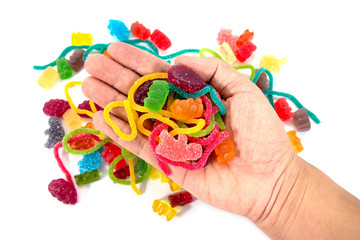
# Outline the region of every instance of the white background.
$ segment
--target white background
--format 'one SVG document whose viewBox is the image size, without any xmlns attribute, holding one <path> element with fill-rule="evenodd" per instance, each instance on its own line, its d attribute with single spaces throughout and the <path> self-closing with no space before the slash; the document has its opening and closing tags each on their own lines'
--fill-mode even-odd
<svg viewBox="0 0 360 240">
<path fill-rule="evenodd" d="M 243 217 L 216 209 L 199 201 L 195 201 L 170 222 L 152 212 L 151 206 L 154 199 L 164 197 L 170 193 L 167 185 L 156 181 L 149 181 L 140 187 L 144 194 L 137 196 L 128 186 L 114 185 L 104 173 L 101 180 L 79 190 L 79 203 L 74 206 L 63 205 L 51 196 L 46 187 L 52 179 L 63 177 L 50 150 L 43 147 L 46 137 L 43 133 L 47 127 L 48 117 L 42 113 L 43 104 L 51 98 L 64 98 L 63 88 L 67 81 L 59 82 L 50 92 L 42 89 L 35 83 L 42 72 L 31 69 L 34 64 L 45 64 L 54 60 L 64 48 L 71 44 L 71 32 L 89 32 L 94 36 L 94 43 L 106 43 L 114 41 L 107 30 L 108 19 L 123 20 L 129 28 L 134 21 L 139 21 L 152 30 L 157 28 L 167 34 L 174 44 L 164 55 L 186 48 L 217 48 L 216 38 L 220 28 L 229 28 L 239 35 L 246 29 L 255 31 L 254 42 L 257 47 L 252 63 L 256 68 L 263 55 L 271 54 L 288 59 L 280 73 L 274 74 L 274 90 L 291 93 L 319 117 L 322 122 L 319 126 L 313 123 L 311 131 L 299 135 L 306 150 L 299 154 L 306 160 L 319 168 L 356 197 L 360 197 L 359 117 L 359 95 L 360 79 L 358 74 L 360 49 L 359 28 L 360 19 L 355 1 L 241 1 L 222 1 L 201 2 L 191 1 L 87 1 L 81 3 L 77 1 L 27 1 L 2 4 L 1 9 L 1 93 L 2 161 L 0 178 L 1 194 L 0 214 L 2 219 L 0 239 L 18 239 L 22 238 L 41 239 L 104 239 L 130 237 L 134 239 L 268 239 L 253 223 Z M 88 74 L 84 71 L 70 80 L 83 80 Z M 79 88 L 72 93 L 80 97 L 75 99 L 78 103 L 84 99 Z M 75 159 L 70 164 L 71 174 L 77 174 Z"/>
</svg>

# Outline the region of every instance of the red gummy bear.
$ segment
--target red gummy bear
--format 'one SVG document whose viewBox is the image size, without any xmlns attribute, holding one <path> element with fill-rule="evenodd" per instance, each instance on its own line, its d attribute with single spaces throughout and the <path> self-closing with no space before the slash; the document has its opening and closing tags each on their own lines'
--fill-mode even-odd
<svg viewBox="0 0 360 240">
<path fill-rule="evenodd" d="M 168 196 L 168 197 L 171 207 L 173 207 L 173 208 L 177 206 L 183 206 L 190 203 L 194 201 L 193 195 L 186 191 L 182 191 L 180 192 L 174 193 Z"/>
<path fill-rule="evenodd" d="M 103 152 L 102 150 L 101 156 L 104 160 L 110 164 L 117 156 L 121 155 L 121 148 L 111 143 L 107 143 L 104 147 Z"/>
<path fill-rule="evenodd" d="M 168 49 L 171 45 L 172 44 L 169 38 L 163 33 L 160 30 L 156 29 L 155 29 L 151 35 L 151 39 L 154 44 L 159 48 L 163 50 L 164 50 Z"/>
<path fill-rule="evenodd" d="M 247 28 L 247 30 L 245 30 L 243 34 L 237 39 L 236 44 L 238 48 L 239 48 L 248 42 L 252 40 L 254 36 L 254 32 L 250 32 Z"/>
<path fill-rule="evenodd" d="M 243 62 L 251 56 L 252 54 L 257 48 L 253 43 L 249 41 L 249 42 L 246 43 L 239 48 L 234 51 L 234 53 L 237 59 L 241 62 Z"/>
<path fill-rule="evenodd" d="M 151 33 L 149 29 L 143 26 L 143 24 L 142 24 L 137 21 L 131 25 L 131 29 L 130 30 L 133 35 L 138 38 L 142 40 L 144 40 L 148 39 L 151 35 Z"/>
<path fill-rule="evenodd" d="M 279 117 L 282 121 L 286 121 L 290 119 L 294 116 L 294 112 L 291 112 L 292 109 L 291 108 L 288 104 L 286 100 L 286 98 L 279 98 L 274 104 L 276 112 Z"/>
</svg>

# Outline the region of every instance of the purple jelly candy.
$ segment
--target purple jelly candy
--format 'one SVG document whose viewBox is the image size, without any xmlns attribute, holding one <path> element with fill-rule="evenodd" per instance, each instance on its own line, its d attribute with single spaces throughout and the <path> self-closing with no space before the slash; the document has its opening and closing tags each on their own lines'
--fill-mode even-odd
<svg viewBox="0 0 360 240">
<path fill-rule="evenodd" d="M 298 132 L 302 132 L 310 130 L 311 126 L 311 125 L 308 114 L 305 108 L 301 108 L 294 112 L 294 114 L 293 118 L 295 125 L 296 129 Z"/>
<path fill-rule="evenodd" d="M 136 90 L 134 94 L 134 99 L 135 103 L 141 106 L 144 106 L 144 99 L 147 98 L 147 94 L 151 85 L 153 84 L 153 80 L 149 80 L 140 85 Z"/>
<path fill-rule="evenodd" d="M 61 178 L 60 179 L 52 180 L 48 186 L 48 189 L 52 196 L 57 198 L 57 199 L 65 204 L 69 204 L 72 205 L 76 203 L 77 201 L 77 194 L 76 190 L 72 184 Z"/>
<path fill-rule="evenodd" d="M 194 71 L 187 67 L 182 65 L 176 64 L 171 67 L 168 72 L 168 76 L 169 82 L 189 93 L 194 93 L 204 88 L 206 85 L 205 81 L 203 80 L 201 76 Z"/>
</svg>

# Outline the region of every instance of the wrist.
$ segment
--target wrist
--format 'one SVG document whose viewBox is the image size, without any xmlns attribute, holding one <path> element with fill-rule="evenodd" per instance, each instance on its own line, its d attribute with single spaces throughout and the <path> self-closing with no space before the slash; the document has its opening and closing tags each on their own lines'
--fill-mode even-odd
<svg viewBox="0 0 360 240">
<path fill-rule="evenodd" d="M 254 220 L 255 224 L 270 237 L 273 239 L 283 239 L 291 229 L 296 219 L 298 213 L 303 203 L 303 201 L 308 185 L 310 173 L 309 166 L 305 161 L 295 154 L 294 156 L 275 184 L 273 193 L 270 198 L 268 203 L 260 217 Z"/>
</svg>

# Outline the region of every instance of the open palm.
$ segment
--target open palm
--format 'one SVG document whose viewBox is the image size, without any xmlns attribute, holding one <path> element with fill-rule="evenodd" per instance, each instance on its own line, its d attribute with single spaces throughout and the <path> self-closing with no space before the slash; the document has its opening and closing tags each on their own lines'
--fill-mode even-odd
<svg viewBox="0 0 360 240">
<path fill-rule="evenodd" d="M 191 171 L 180 168 L 169 166 L 172 173 L 172 179 L 199 199 L 216 207 L 246 216 L 255 221 L 260 218 L 281 184 L 283 175 L 295 154 L 285 132 L 283 125 L 263 94 L 255 85 L 229 65 L 216 58 L 193 57 L 181 56 L 175 59 L 175 63 L 185 65 L 200 74 L 206 82 L 214 87 L 222 97 L 226 108 L 225 123 L 234 143 L 237 155 L 233 161 L 226 163 L 218 163 L 213 161 L 204 168 L 197 171 Z M 144 75 L 157 72 L 167 72 L 170 67 L 168 63 L 148 53 L 124 43 L 112 43 L 108 49 L 108 53 L 111 58 L 99 54 L 89 56 L 85 65 L 86 70 L 92 75 L 84 81 L 82 87 L 84 94 L 98 104 L 104 107 L 111 102 L 126 99 L 128 90 L 137 79 Z M 158 167 L 156 159 L 145 137 L 139 133 L 135 140 L 129 142 L 119 138 L 103 119 L 102 112 L 98 112 L 94 117 L 94 122 L 97 128 L 101 130 L 115 141 L 154 166 Z M 113 120 L 124 133 L 131 133 L 124 109 L 113 109 Z"/>
</svg>

